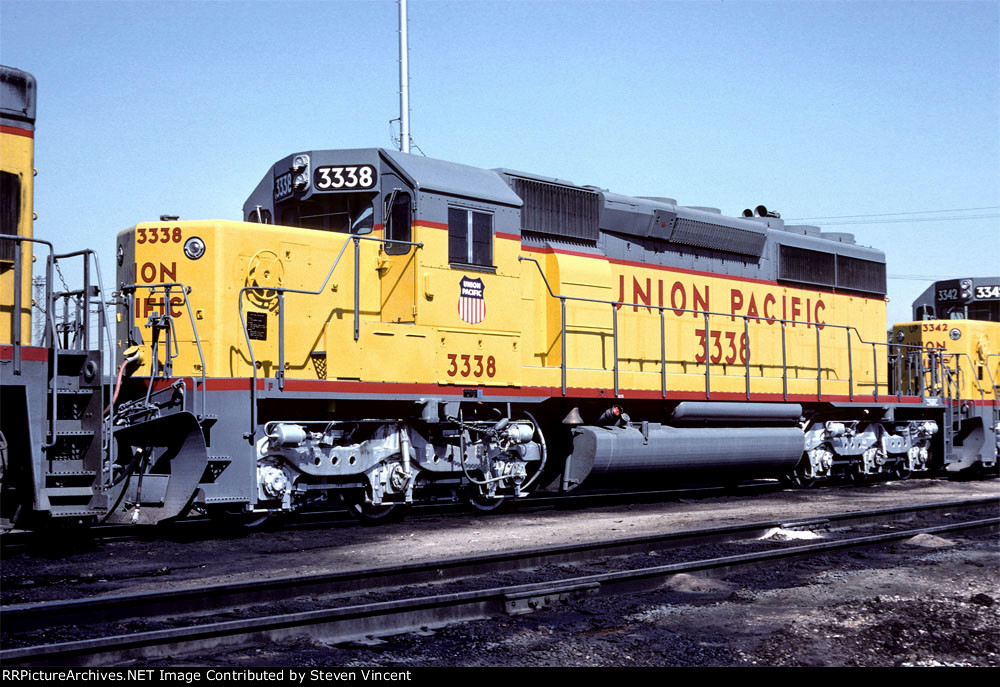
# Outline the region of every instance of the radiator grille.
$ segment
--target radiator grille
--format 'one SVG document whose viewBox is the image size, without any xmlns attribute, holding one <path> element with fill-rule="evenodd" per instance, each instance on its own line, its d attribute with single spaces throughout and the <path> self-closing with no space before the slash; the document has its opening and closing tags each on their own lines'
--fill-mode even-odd
<svg viewBox="0 0 1000 687">
<path fill-rule="evenodd" d="M 790 281 L 873 294 L 886 295 L 886 268 L 884 263 L 800 248 L 781 244 L 780 252 L 779 279 Z"/>
<path fill-rule="evenodd" d="M 882 263 L 837 255 L 837 286 L 844 289 L 852 290 L 883 295 L 886 293 L 886 265 Z"/>
<path fill-rule="evenodd" d="M 512 177 L 513 189 L 523 202 L 521 213 L 521 231 L 535 232 L 594 242 L 598 240 L 599 202 L 599 195 L 595 192 L 520 178 Z"/>
<path fill-rule="evenodd" d="M 669 239 L 671 242 L 737 254 L 760 257 L 766 242 L 766 234 L 733 227 L 724 226 L 683 218 L 678 218 Z"/>
<path fill-rule="evenodd" d="M 804 249 L 785 245 L 780 245 L 780 259 L 779 278 L 792 281 L 834 287 L 836 274 L 835 254 Z"/>
</svg>

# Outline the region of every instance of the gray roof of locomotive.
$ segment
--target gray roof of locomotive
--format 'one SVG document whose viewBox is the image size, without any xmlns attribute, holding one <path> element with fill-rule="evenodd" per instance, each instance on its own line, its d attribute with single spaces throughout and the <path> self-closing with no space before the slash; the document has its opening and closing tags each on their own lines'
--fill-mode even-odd
<svg viewBox="0 0 1000 687">
<path fill-rule="evenodd" d="M 589 245 L 615 259 L 624 259 L 686 267 L 701 260 L 700 269 L 735 273 L 773 279 L 773 269 L 763 264 L 772 260 L 779 244 L 884 263 L 883 251 L 857 245 L 852 235 L 838 232 L 823 232 L 817 227 L 785 224 L 783 220 L 771 217 L 751 218 L 725 216 L 718 209 L 678 205 L 673 198 L 625 196 L 592 186 L 582 186 L 566 180 L 507 169 L 490 170 L 382 148 L 304 151 L 310 155 L 312 167 L 363 162 L 376 163 L 380 160 L 413 186 L 417 191 L 517 208 L 525 204 L 513 188 L 516 179 L 526 180 L 588 196 L 597 206 L 598 227 L 591 230 Z M 270 198 L 274 177 L 287 171 L 295 155 L 290 155 L 272 166 L 244 207 L 246 213 L 257 203 Z M 579 244 L 573 237 L 542 232 L 524 237 L 528 243 Z M 706 261 L 720 261 L 720 265 L 706 265 Z"/>
</svg>

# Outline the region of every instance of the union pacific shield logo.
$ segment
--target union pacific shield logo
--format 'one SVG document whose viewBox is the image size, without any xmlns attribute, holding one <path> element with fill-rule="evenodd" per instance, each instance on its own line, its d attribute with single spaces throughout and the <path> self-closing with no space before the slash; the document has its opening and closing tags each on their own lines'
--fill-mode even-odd
<svg viewBox="0 0 1000 687">
<path fill-rule="evenodd" d="M 482 321 L 485 316 L 484 284 L 480 278 L 473 279 L 463 276 L 460 282 L 460 294 L 458 302 L 458 310 L 461 320 L 471 324 L 476 324 Z"/>
</svg>

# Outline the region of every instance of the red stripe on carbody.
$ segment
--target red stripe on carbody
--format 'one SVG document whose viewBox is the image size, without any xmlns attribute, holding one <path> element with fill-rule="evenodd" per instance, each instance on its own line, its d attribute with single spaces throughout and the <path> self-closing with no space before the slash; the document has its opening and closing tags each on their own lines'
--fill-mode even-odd
<svg viewBox="0 0 1000 687">
<path fill-rule="evenodd" d="M 286 379 L 285 391 L 340 393 L 420 395 L 435 394 L 456 395 L 468 388 L 477 388 L 482 390 L 484 396 L 553 397 L 558 398 L 562 396 L 560 387 L 484 387 L 429 383 L 405 383 Z M 863 404 L 921 404 L 922 398 L 918 396 L 895 396 L 881 395 L 876 399 L 861 393 L 855 394 L 853 401 L 846 395 L 824 395 L 820 398 L 807 394 L 789 394 L 787 400 L 782 393 L 752 393 L 750 400 L 760 402 L 829 402 Z M 235 390 L 248 391 L 250 379 L 236 378 L 209 378 L 206 382 L 206 389 L 224 391 Z M 595 388 L 575 388 L 569 387 L 566 398 L 615 398 L 613 389 Z M 659 400 L 663 398 L 659 390 L 622 390 L 618 399 Z M 670 400 L 707 400 L 703 391 L 668 391 L 666 398 Z M 712 392 L 710 400 L 747 401 L 745 392 Z M 277 387 L 274 379 L 258 379 L 258 389 L 262 390 L 266 386 Z"/>
<path fill-rule="evenodd" d="M 522 251 L 546 254 L 560 254 L 608 261 L 608 259 L 604 254 L 591 253 L 561 249 L 556 249 L 549 247 L 526 246 L 522 245 Z"/>
<path fill-rule="evenodd" d="M 21 136 L 33 139 L 34 135 L 34 131 L 17 127 L 6 125 L 0 125 L 0 133 Z"/>
<path fill-rule="evenodd" d="M 790 284 L 782 284 L 777 281 L 723 274 L 677 267 L 609 258 L 601 254 L 587 253 L 583 252 L 545 247 L 526 246 L 522 245 L 522 251 L 549 254 L 560 254 L 602 260 L 612 264 L 630 267 L 636 267 L 689 275 L 717 278 L 748 283 L 753 283 L 834 295 L 843 295 L 866 300 L 879 301 L 884 300 L 877 297 L 865 296 L 858 294 L 847 294 L 830 291 L 808 285 Z"/>
<path fill-rule="evenodd" d="M 21 351 L 21 359 L 25 361 L 44 362 L 48 362 L 48 349 L 42 347 L 22 346 Z M 13 360 L 13 345 L 0 345 L 0 360 Z"/>
</svg>

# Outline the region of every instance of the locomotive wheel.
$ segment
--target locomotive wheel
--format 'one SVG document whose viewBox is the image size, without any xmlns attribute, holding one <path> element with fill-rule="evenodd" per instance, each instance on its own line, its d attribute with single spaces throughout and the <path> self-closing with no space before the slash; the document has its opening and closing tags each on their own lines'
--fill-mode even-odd
<svg viewBox="0 0 1000 687">
<path fill-rule="evenodd" d="M 211 521 L 217 526 L 234 532 L 255 530 L 262 527 L 270 518 L 271 514 L 267 513 L 249 513 L 241 509 L 223 507 L 210 509 L 205 512 Z M 174 520 L 162 522 L 169 522 Z"/>
<path fill-rule="evenodd" d="M 806 459 L 803 459 L 797 466 L 783 477 L 783 481 L 796 488 L 806 489 L 813 488 L 820 480 L 817 478 L 806 476 Z"/>
<path fill-rule="evenodd" d="M 465 500 L 471 509 L 479 513 L 495 513 L 504 511 L 512 504 L 512 499 L 501 497 L 491 496 L 482 494 L 476 485 L 469 485 L 465 493 Z"/>
<path fill-rule="evenodd" d="M 362 497 L 352 495 L 341 495 L 344 505 L 349 514 L 363 524 L 376 524 L 390 522 L 398 522 L 402 520 L 405 514 L 405 504 L 392 504 L 376 506 L 369 503 Z"/>
<path fill-rule="evenodd" d="M 905 463 L 901 461 L 893 468 L 892 473 L 895 479 L 900 480 L 908 480 L 912 475 L 912 471 L 906 467 Z"/>
<path fill-rule="evenodd" d="M 860 466 L 852 466 L 848 472 L 848 479 L 856 486 L 867 486 L 871 484 L 875 476 L 864 472 Z"/>
</svg>

